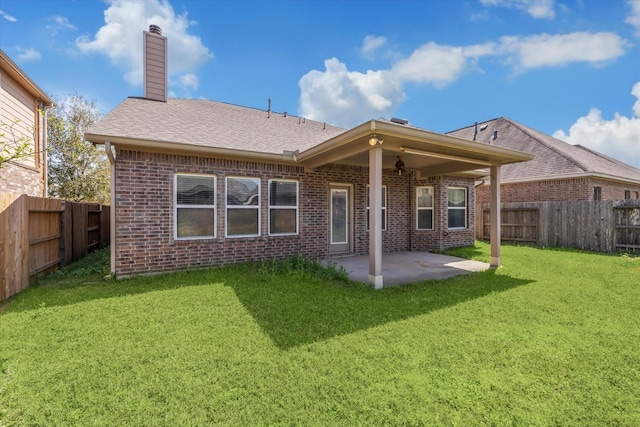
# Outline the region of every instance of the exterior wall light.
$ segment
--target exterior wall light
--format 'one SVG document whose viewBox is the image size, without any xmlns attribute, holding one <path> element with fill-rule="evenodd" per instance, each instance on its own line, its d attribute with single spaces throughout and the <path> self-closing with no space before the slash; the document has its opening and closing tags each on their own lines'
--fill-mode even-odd
<svg viewBox="0 0 640 427">
<path fill-rule="evenodd" d="M 378 140 L 375 134 L 374 135 L 374 136 L 369 139 L 369 145 L 373 147 L 378 144 L 382 145 L 383 141 L 382 139 Z"/>
</svg>

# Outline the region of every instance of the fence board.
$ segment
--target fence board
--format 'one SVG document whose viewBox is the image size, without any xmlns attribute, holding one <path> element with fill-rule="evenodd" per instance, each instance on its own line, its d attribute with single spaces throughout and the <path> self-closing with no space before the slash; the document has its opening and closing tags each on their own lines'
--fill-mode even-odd
<svg viewBox="0 0 640 427">
<path fill-rule="evenodd" d="M 501 232 L 503 241 L 508 241 L 533 243 L 533 223 L 537 221 L 537 246 L 563 247 L 601 252 L 612 252 L 618 250 L 631 249 L 640 244 L 640 232 L 634 225 L 640 225 L 640 200 L 627 201 L 575 201 L 505 203 L 501 206 L 503 226 Z M 488 239 L 489 217 L 488 212 L 489 204 L 478 204 L 478 209 L 483 209 L 483 220 L 478 233 L 479 238 Z M 632 223 L 628 222 L 627 216 L 633 216 Z M 533 219 L 533 211 L 536 211 L 537 220 Z M 625 214 L 621 212 L 635 212 L 632 214 Z"/>
<path fill-rule="evenodd" d="M 616 218 L 615 235 L 615 250 L 634 251 L 640 250 L 640 200 L 636 203 L 627 202 L 616 206 L 614 216 Z"/>
<path fill-rule="evenodd" d="M 29 276 L 34 276 L 41 273 L 48 273 L 59 266 L 61 260 L 60 253 L 60 244 L 59 237 L 52 239 L 51 236 L 61 236 L 61 214 L 63 211 L 63 201 L 55 199 L 47 199 L 27 196 L 27 202 L 29 214 L 28 217 L 29 224 L 27 232 L 29 237 Z"/>
<path fill-rule="evenodd" d="M 72 229 L 73 241 L 72 246 L 73 260 L 75 261 L 84 257 L 88 253 L 87 240 L 88 235 L 86 230 L 88 225 L 87 218 L 87 206 L 80 203 L 68 202 L 72 204 L 72 219 L 73 217 Z"/>
<path fill-rule="evenodd" d="M 3 300 L 25 289 L 33 279 L 39 275 L 47 273 L 81 258 L 91 250 L 108 246 L 110 233 L 109 228 L 110 207 L 97 204 L 86 204 L 0 192 L 0 300 Z"/>
<path fill-rule="evenodd" d="M 62 238 L 60 242 L 61 262 L 61 266 L 65 266 L 70 264 L 74 261 L 73 254 L 73 226 L 72 203 L 68 202 L 64 204 L 64 211 L 62 214 L 62 221 L 61 228 Z"/>
<path fill-rule="evenodd" d="M 515 242 L 525 244 L 537 244 L 539 239 L 538 220 L 539 216 L 537 208 L 529 207 L 525 205 L 515 205 L 507 209 L 501 209 L 501 240 L 508 242 Z M 490 210 L 486 209 L 482 211 L 483 223 L 482 227 L 483 231 L 482 239 L 488 240 L 490 235 Z"/>
</svg>

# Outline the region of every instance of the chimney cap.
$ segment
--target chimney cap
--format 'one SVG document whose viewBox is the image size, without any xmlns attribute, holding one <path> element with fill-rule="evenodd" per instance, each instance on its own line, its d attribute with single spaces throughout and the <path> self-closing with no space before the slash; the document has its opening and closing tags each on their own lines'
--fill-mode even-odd
<svg viewBox="0 0 640 427">
<path fill-rule="evenodd" d="M 161 35 L 162 35 L 162 31 L 159 25 L 152 24 L 150 25 L 149 26 L 149 32 L 154 34 Z"/>
</svg>

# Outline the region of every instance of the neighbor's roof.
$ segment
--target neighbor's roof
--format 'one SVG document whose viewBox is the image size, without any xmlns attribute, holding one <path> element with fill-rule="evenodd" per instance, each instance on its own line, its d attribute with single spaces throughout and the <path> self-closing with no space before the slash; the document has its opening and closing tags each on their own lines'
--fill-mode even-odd
<svg viewBox="0 0 640 427">
<path fill-rule="evenodd" d="M 201 148 L 273 155 L 283 155 L 284 152 L 303 151 L 344 132 L 344 129 L 320 122 L 289 115 L 208 100 L 184 99 L 169 99 L 165 102 L 131 97 L 126 99 L 106 116 L 100 123 L 85 134 L 86 139 L 95 143 L 107 142 L 135 145 L 153 144 L 155 146 L 178 143 L 184 150 L 191 146 L 196 150 Z"/>
<path fill-rule="evenodd" d="M 0 70 L 6 73 L 14 79 L 19 82 L 21 86 L 25 88 L 33 97 L 39 99 L 47 106 L 52 106 L 54 101 L 40 88 L 19 68 L 17 64 L 14 63 L 2 49 L 0 49 Z"/>
<path fill-rule="evenodd" d="M 478 131 L 475 140 L 479 143 L 488 144 L 533 154 L 536 159 L 523 163 L 516 163 L 503 166 L 502 171 L 502 181 L 526 181 L 583 176 L 596 176 L 618 180 L 640 182 L 640 170 L 617 160 L 579 145 L 572 145 L 504 117 L 502 117 L 477 124 Z M 446 134 L 472 140 L 474 139 L 475 125 L 463 128 Z M 494 140 L 494 131 L 497 131 L 497 138 Z"/>
</svg>

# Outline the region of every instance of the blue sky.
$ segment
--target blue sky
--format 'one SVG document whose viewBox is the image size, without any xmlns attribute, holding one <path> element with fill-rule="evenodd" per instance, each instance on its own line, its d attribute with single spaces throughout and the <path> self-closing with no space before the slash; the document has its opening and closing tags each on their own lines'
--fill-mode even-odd
<svg viewBox="0 0 640 427">
<path fill-rule="evenodd" d="M 206 98 L 265 110 L 270 97 L 273 109 L 350 128 L 372 118 L 391 117 L 407 118 L 412 125 L 443 133 L 503 115 L 545 133 L 595 149 L 640 168 L 640 0 L 593 0 L 571 1 L 541 0 L 317 1 L 77 0 L 1 0 L 0 5 L 0 46 L 40 87 L 57 99 L 75 92 L 95 101 L 104 114 L 128 96 L 142 96 L 142 33 L 151 23 L 159 25 L 169 40 L 170 97 Z"/>
</svg>

